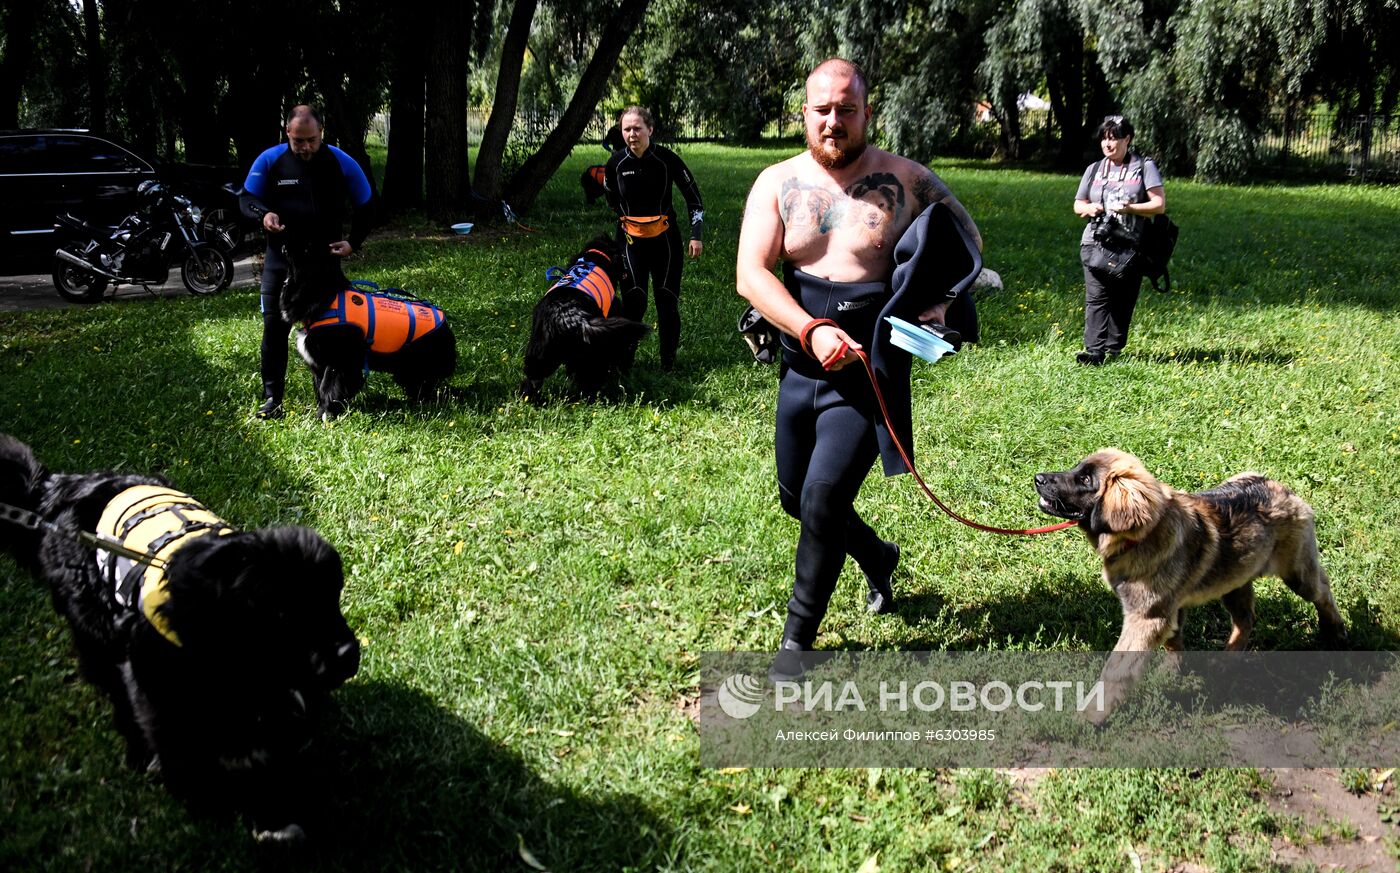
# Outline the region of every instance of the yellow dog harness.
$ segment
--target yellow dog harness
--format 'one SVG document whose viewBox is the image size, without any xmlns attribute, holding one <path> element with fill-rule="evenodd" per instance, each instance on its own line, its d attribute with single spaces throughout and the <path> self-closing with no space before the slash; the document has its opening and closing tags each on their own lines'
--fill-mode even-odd
<svg viewBox="0 0 1400 873">
<path fill-rule="evenodd" d="M 170 599 L 167 569 L 170 559 L 179 548 L 196 538 L 210 534 L 225 535 L 235 531 L 189 495 L 164 486 L 139 485 L 124 490 L 108 503 L 95 529 L 99 539 L 110 541 L 130 550 L 151 556 L 150 562 L 140 561 L 98 548 L 97 556 L 98 570 L 112 586 L 116 602 L 121 608 L 138 609 L 164 637 L 178 647 L 182 643 L 159 608 Z"/>
</svg>

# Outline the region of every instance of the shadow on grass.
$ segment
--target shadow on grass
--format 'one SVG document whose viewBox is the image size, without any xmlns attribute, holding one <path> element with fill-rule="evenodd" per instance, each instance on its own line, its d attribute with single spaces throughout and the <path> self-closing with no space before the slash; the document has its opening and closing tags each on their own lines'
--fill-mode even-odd
<svg viewBox="0 0 1400 873">
<path fill-rule="evenodd" d="M 962 631 L 951 646 L 946 627 L 936 635 L 911 636 L 903 647 L 913 651 L 998 649 L 1020 644 L 1038 649 L 1065 647 L 1088 651 L 1112 650 L 1123 626 L 1120 602 L 1096 573 L 1066 573 L 1023 593 L 982 603 L 951 606 L 936 590 L 899 600 L 897 613 L 906 619 L 943 614 Z M 1275 580 L 1256 582 L 1256 620 L 1250 649 L 1257 651 L 1316 651 L 1317 610 Z M 1229 637 L 1232 623 L 1223 605 L 1217 600 L 1185 610 L 1184 622 L 1186 649 L 1194 651 L 1222 651 Z M 1366 599 L 1344 608 L 1350 636 L 1349 648 L 1358 651 L 1400 651 L 1400 636 L 1384 628 L 1383 619 Z"/>
<path fill-rule="evenodd" d="M 1161 364 L 1192 364 L 1229 362 L 1233 364 L 1259 364 L 1282 367 L 1295 363 L 1297 353 L 1280 349 L 1212 349 L 1188 348 L 1173 352 L 1137 353 L 1130 350 L 1125 353 L 1125 358 Z"/>
<path fill-rule="evenodd" d="M 317 848 L 312 851 L 323 868 L 339 870 L 463 870 L 526 869 L 519 849 L 522 843 L 541 864 L 556 870 L 650 869 L 661 863 L 669 841 L 666 825 L 637 798 L 623 794 L 588 795 L 547 782 L 517 755 L 461 718 L 444 710 L 423 692 L 401 684 L 373 681 L 351 684 L 338 693 L 339 710 L 332 715 L 318 755 L 329 773 L 324 820 L 308 827 Z"/>
</svg>

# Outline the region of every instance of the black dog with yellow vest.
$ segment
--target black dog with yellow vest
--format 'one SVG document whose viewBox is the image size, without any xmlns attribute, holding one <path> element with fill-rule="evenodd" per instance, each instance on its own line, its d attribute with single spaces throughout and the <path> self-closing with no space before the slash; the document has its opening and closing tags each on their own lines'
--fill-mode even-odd
<svg viewBox="0 0 1400 873">
<path fill-rule="evenodd" d="M 70 625 L 82 674 L 110 698 L 130 767 L 157 772 L 173 793 L 204 811 L 234 810 L 246 815 L 259 841 L 299 842 L 306 837 L 305 817 L 314 810 L 304 752 L 329 694 L 357 672 L 361 648 L 338 607 L 344 576 L 338 552 L 314 531 L 300 526 L 238 531 L 162 478 L 113 472 L 61 474 L 47 472 L 24 443 L 0 433 L 0 547 L 48 585 L 55 607 Z"/>
</svg>

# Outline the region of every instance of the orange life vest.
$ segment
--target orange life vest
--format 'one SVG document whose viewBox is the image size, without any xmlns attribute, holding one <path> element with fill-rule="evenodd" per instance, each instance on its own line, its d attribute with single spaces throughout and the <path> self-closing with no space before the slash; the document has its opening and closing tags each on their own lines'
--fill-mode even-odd
<svg viewBox="0 0 1400 873">
<path fill-rule="evenodd" d="M 613 283 L 605 269 L 592 261 L 586 260 L 586 255 L 590 252 L 602 253 L 591 249 L 586 252 L 584 257 L 580 257 L 567 272 L 554 268 L 546 273 L 547 278 L 557 280 L 547 293 L 563 288 L 573 288 L 588 294 L 598 306 L 604 317 L 608 317 L 616 295 Z"/>
<path fill-rule="evenodd" d="M 307 330 L 333 325 L 352 324 L 360 329 L 372 352 L 393 355 L 446 322 L 442 309 L 422 301 L 407 300 L 394 296 L 351 288 L 339 293 L 331 306 L 316 319 L 306 324 Z"/>
</svg>

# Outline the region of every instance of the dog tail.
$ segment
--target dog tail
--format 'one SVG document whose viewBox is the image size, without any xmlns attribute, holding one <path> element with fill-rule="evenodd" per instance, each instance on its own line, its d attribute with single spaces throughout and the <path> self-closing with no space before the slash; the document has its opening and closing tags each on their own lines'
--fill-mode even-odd
<svg viewBox="0 0 1400 873">
<path fill-rule="evenodd" d="M 602 318 L 589 318 L 583 326 L 583 338 L 586 343 L 635 342 L 643 338 L 650 330 L 646 324 L 626 318 L 614 317 Z"/>
<path fill-rule="evenodd" d="M 48 474 L 27 445 L 10 435 L 0 433 L 0 549 L 11 554 L 22 564 L 32 565 L 36 558 L 41 536 L 41 532 L 13 517 L 15 509 L 30 513 L 37 511 L 43 484 Z"/>
</svg>

